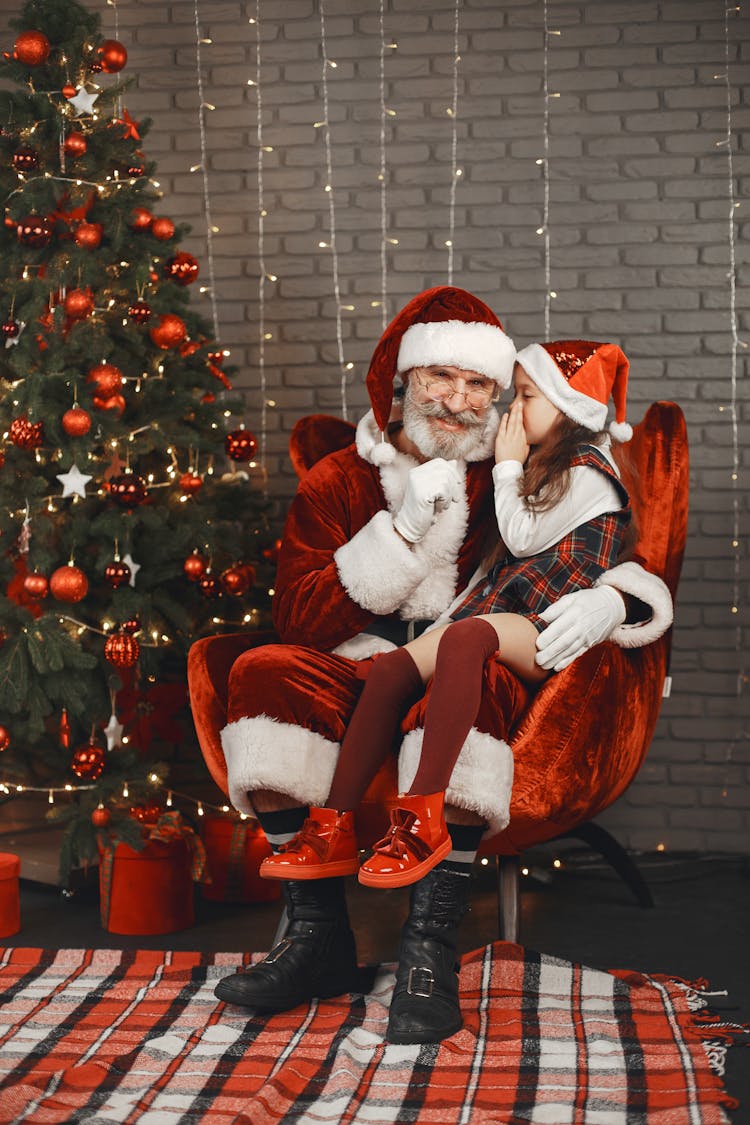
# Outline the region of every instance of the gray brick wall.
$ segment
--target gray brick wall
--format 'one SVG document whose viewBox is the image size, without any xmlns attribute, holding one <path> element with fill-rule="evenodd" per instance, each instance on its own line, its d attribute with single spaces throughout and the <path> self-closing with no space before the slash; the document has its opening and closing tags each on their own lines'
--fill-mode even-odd
<svg viewBox="0 0 750 1125">
<path fill-rule="evenodd" d="M 646 764 L 634 786 L 602 819 L 633 847 L 747 851 L 750 838 L 750 769 L 748 687 L 736 688 L 748 626 L 748 447 L 750 412 L 746 350 L 739 350 L 737 388 L 741 497 L 740 614 L 730 613 L 735 580 L 732 538 L 728 182 L 725 87 L 724 0 L 638 2 L 549 0 L 550 77 L 550 179 L 552 335 L 617 339 L 631 359 L 630 413 L 635 420 L 657 396 L 681 402 L 691 438 L 692 500 L 689 537 L 674 634 L 673 693 L 665 702 Z M 282 513 L 296 485 L 286 453 L 289 430 L 308 411 L 341 412 L 331 251 L 317 245 L 330 239 L 324 132 L 313 124 L 323 118 L 318 0 L 267 0 L 261 3 L 262 81 L 264 160 L 266 269 L 279 278 L 265 285 L 266 349 L 268 489 Z M 461 0 L 457 155 L 462 173 L 456 191 L 453 280 L 490 302 L 519 346 L 543 335 L 544 282 L 542 222 L 543 0 Z M 447 280 L 453 84 L 453 0 L 385 0 L 386 57 L 387 177 L 388 251 L 388 308 L 391 315 L 418 289 Z M 217 107 L 206 119 L 217 294 L 223 342 L 240 368 L 250 428 L 260 428 L 258 320 L 258 187 L 255 76 L 255 3 L 200 1 L 205 97 Z M 376 0 L 326 0 L 329 110 L 340 288 L 343 344 L 350 418 L 365 409 L 364 374 L 380 329 L 380 152 L 379 20 Z M 200 160 L 193 0 L 118 0 L 119 27 L 137 83 L 126 99 L 132 115 L 154 117 L 146 151 L 157 160 L 164 197 L 161 213 L 193 224 L 186 246 L 207 265 L 201 176 L 188 170 Z M 735 199 L 746 200 L 750 171 L 748 156 L 748 13 L 731 11 L 729 21 Z M 745 201 L 736 212 L 737 310 L 741 339 L 749 339 Z M 114 35 L 114 9 L 97 0 L 106 34 Z M 17 6 L 0 0 L 7 15 Z"/>
</svg>

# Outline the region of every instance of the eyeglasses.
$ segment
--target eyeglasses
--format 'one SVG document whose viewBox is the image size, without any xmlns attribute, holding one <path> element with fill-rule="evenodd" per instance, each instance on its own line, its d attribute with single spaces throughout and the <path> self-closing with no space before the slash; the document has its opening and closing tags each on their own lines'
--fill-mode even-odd
<svg viewBox="0 0 750 1125">
<path fill-rule="evenodd" d="M 493 381 L 478 377 L 464 380 L 468 384 L 465 390 L 459 390 L 451 376 L 446 372 L 439 371 L 433 372 L 421 371 L 417 369 L 414 373 L 418 384 L 432 400 L 440 402 L 458 394 L 463 396 L 467 407 L 471 409 L 481 409 L 498 400 L 500 393 L 500 387 Z"/>
</svg>

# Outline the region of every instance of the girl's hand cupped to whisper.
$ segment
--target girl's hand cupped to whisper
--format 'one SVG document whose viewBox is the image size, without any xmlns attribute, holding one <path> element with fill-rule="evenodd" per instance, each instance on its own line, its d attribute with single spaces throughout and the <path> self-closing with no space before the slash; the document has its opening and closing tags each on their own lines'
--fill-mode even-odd
<svg viewBox="0 0 750 1125">
<path fill-rule="evenodd" d="M 495 443 L 495 462 L 510 460 L 518 461 L 524 464 L 528 456 L 530 448 L 526 438 L 523 423 L 523 404 L 516 399 L 511 405 L 508 411 L 502 415 Z"/>
</svg>

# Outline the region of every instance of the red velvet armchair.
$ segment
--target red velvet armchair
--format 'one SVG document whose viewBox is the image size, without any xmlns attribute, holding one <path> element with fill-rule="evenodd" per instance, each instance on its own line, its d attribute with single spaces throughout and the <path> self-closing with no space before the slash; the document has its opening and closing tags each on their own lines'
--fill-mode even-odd
<svg viewBox="0 0 750 1125">
<path fill-rule="evenodd" d="M 606 643 L 596 647 L 544 683 L 512 737 L 515 772 L 509 824 L 503 832 L 483 842 L 482 853 L 498 856 L 500 936 L 510 941 L 518 938 L 518 857 L 526 848 L 564 835 L 579 836 L 601 851 L 629 883 L 643 905 L 650 905 L 650 894 L 623 849 L 591 819 L 614 802 L 634 779 L 647 752 L 660 709 L 671 644 L 671 630 L 645 648 L 629 649 Z M 651 405 L 626 448 L 641 488 L 632 498 L 639 532 L 636 555 L 647 569 L 662 578 L 675 598 L 686 537 L 688 505 L 688 447 L 684 415 L 674 403 L 658 402 Z M 226 771 L 218 733 L 226 723 L 226 694 L 229 671 L 235 659 L 249 648 L 274 638 L 256 633 L 211 637 L 195 642 L 189 655 L 188 676 L 194 722 L 208 768 L 219 787 L 226 791 Z M 293 433 L 289 453 L 300 477 L 319 457 L 352 441 L 354 427 L 333 417 L 313 416 L 300 420 Z M 384 767 L 371 786 L 357 815 L 358 837 L 363 848 L 371 845 L 387 825 L 387 809 L 397 792 L 395 760 Z"/>
</svg>

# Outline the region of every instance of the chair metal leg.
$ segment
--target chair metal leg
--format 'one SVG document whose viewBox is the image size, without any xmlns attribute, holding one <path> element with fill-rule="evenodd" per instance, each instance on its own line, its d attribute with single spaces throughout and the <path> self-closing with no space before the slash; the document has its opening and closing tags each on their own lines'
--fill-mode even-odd
<svg viewBox="0 0 750 1125">
<path fill-rule="evenodd" d="M 517 943 L 519 938 L 520 922 L 520 887 L 519 883 L 520 857 L 516 856 L 496 855 L 496 866 L 498 901 L 498 927 L 500 940 Z"/>
<path fill-rule="evenodd" d="M 610 864 L 631 890 L 640 906 L 647 908 L 654 908 L 654 901 L 649 888 L 634 861 L 621 845 L 606 829 L 591 820 L 563 834 L 558 838 L 579 838 L 596 851 Z"/>
</svg>

